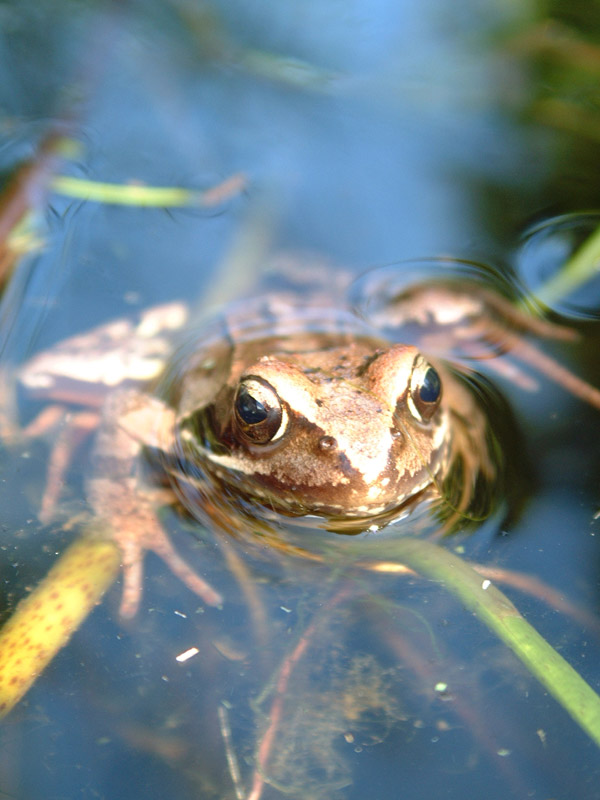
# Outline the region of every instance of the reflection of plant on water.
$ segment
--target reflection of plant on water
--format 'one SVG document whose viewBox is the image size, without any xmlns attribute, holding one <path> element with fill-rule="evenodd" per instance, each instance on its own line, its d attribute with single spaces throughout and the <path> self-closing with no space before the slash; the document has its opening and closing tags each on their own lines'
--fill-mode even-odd
<svg viewBox="0 0 600 800">
<path fill-rule="evenodd" d="M 327 797 L 352 781 L 352 761 L 343 752 L 344 742 L 352 753 L 386 740 L 407 718 L 398 660 L 428 680 L 426 648 L 412 645 L 398 630 L 414 627 L 405 620 L 411 615 L 390 600 L 380 581 L 398 582 L 420 576 L 440 584 L 474 614 L 508 646 L 593 739 L 600 745 L 600 700 L 553 648 L 527 623 L 510 600 L 495 586 L 496 578 L 517 584 L 535 594 L 540 594 L 539 584 L 507 572 L 486 575 L 485 568 L 476 568 L 433 541 L 408 537 L 310 537 L 310 548 L 305 534 L 300 542 L 277 544 L 279 558 L 289 561 L 285 569 L 292 570 L 296 555 L 310 557 L 319 573 L 327 572 L 327 590 L 319 593 L 321 605 L 306 601 L 297 605 L 305 620 L 295 626 L 295 643 L 276 651 L 282 659 L 251 704 L 257 717 L 254 744 L 241 747 L 252 763 L 251 773 L 237 764 L 240 754 L 233 710 L 222 706 L 219 713 L 222 737 L 237 796 L 258 800 L 267 784 L 294 796 Z M 65 643 L 116 576 L 122 556 L 114 542 L 92 523 L 85 536 L 67 549 L 46 578 L 20 605 L 0 635 L 0 666 L 3 711 L 8 713 L 57 650 Z M 490 352 L 508 349 L 526 365 L 536 367 L 584 399 L 598 405 L 598 392 L 495 323 L 498 316 L 511 316 L 507 301 L 482 294 L 492 312 L 481 327 L 478 322 L 458 326 L 460 333 L 452 342 L 471 358 Z M 252 585 L 252 576 L 233 547 L 223 544 L 226 561 L 241 584 L 260 642 L 268 615 Z M 461 516 L 478 516 L 477 499 L 465 506 L 462 479 L 474 469 L 465 460 L 440 491 L 453 527 Z M 375 287 L 368 290 L 369 313 L 374 316 L 382 311 L 378 290 L 383 279 L 397 302 L 403 288 L 390 288 L 390 270 L 375 275 Z M 460 276 L 455 283 L 438 282 L 433 291 L 460 296 L 469 281 Z M 381 632 L 397 659 L 392 660 L 364 629 Z M 432 348 L 447 347 L 445 337 L 433 332 L 428 339 Z M 240 538 L 274 545 L 274 536 L 256 537 L 255 531 Z M 511 366 L 511 375 L 526 383 L 528 375 Z M 552 332 L 554 327 L 535 322 L 539 332 Z M 437 681 L 434 689 L 443 697 L 445 686 Z M 450 268 L 466 268 L 451 261 Z M 466 708 L 464 718 L 474 721 Z"/>
</svg>

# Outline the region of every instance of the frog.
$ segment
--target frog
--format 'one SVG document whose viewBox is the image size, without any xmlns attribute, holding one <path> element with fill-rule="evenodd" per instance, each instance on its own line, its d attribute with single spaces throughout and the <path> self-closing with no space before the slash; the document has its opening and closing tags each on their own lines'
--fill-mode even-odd
<svg viewBox="0 0 600 800">
<path fill-rule="evenodd" d="M 28 435 L 60 427 L 51 452 L 40 517 L 48 523 L 56 514 L 65 467 L 81 439 L 93 430 L 95 439 L 86 489 L 90 513 L 120 550 L 123 574 L 122 618 L 133 618 L 140 606 L 144 552 L 153 551 L 207 605 L 220 605 L 223 596 L 178 555 L 158 516 L 163 504 L 178 504 L 196 520 L 234 534 L 259 517 L 268 527 L 289 519 L 336 533 L 376 535 L 426 505 L 442 510 L 440 528 L 446 531 L 466 520 L 486 515 L 470 510 L 480 486 L 501 480 L 502 456 L 479 398 L 456 368 L 402 338 L 403 327 L 415 323 L 429 330 L 429 341 L 476 341 L 464 331 L 533 330 L 559 338 L 572 338 L 571 330 L 550 323 L 534 322 L 480 285 L 420 282 L 369 309 L 370 299 L 340 301 L 322 290 L 309 296 L 287 289 L 235 303 L 211 321 L 191 324 L 188 307 L 177 302 L 144 311 L 135 319 L 113 321 L 36 355 L 18 371 L 20 389 L 41 400 L 72 404 L 68 424 L 55 404 L 43 410 L 44 423 L 35 420 L 28 427 Z M 530 389 L 527 373 L 512 371 Z M 156 479 L 148 480 L 148 466 Z"/>
<path fill-rule="evenodd" d="M 321 518 L 327 528 L 349 532 L 374 528 L 378 520 L 393 520 L 417 497 L 426 494 L 447 472 L 459 453 L 468 462 L 467 448 L 478 451 L 479 467 L 492 475 L 493 468 L 485 439 L 486 423 L 472 396 L 441 363 L 429 361 L 414 345 L 388 341 L 346 309 L 319 307 L 313 299 L 309 308 L 278 297 L 260 300 L 260 307 L 246 306 L 242 312 L 231 311 L 226 319 L 231 344 L 216 357 L 210 345 L 192 347 L 193 353 L 184 354 L 168 383 L 176 387 L 174 436 L 172 443 L 180 468 L 173 476 L 186 505 L 187 464 L 202 465 L 202 480 L 229 487 L 230 493 L 254 505 L 294 517 Z M 454 430 L 459 426 L 458 411 L 470 418 L 461 436 Z M 281 331 L 273 323 L 276 314 L 287 322 Z M 220 333 L 214 343 L 223 341 Z"/>
</svg>

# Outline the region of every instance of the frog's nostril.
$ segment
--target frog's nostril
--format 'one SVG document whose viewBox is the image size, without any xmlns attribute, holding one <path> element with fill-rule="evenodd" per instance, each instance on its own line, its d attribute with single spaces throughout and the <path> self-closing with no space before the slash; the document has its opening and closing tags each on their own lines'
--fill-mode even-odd
<svg viewBox="0 0 600 800">
<path fill-rule="evenodd" d="M 337 440 L 333 437 L 329 435 L 324 435 L 319 439 L 318 443 L 318 447 L 321 451 L 326 452 L 332 452 L 337 449 Z"/>
</svg>

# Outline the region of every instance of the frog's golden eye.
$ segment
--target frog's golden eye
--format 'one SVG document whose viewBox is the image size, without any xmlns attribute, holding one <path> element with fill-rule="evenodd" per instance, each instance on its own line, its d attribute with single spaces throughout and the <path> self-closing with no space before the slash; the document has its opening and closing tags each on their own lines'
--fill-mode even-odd
<svg viewBox="0 0 600 800">
<path fill-rule="evenodd" d="M 412 371 L 407 399 L 407 404 L 413 416 L 421 422 L 428 422 L 439 406 L 442 395 L 442 385 L 438 372 L 420 355 L 415 361 Z"/>
<path fill-rule="evenodd" d="M 279 397 L 273 387 L 265 381 L 255 377 L 247 377 L 240 382 L 236 393 L 234 403 L 235 417 L 239 429 L 247 439 L 256 444 L 266 444 L 274 441 L 281 437 L 287 428 L 288 417 Z"/>
</svg>

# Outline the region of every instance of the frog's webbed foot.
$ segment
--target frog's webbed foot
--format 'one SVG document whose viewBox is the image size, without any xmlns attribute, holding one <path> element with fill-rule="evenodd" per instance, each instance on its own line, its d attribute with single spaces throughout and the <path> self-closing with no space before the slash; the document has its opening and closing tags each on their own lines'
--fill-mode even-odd
<svg viewBox="0 0 600 800">
<path fill-rule="evenodd" d="M 49 455 L 46 470 L 46 481 L 43 491 L 37 518 L 45 525 L 54 520 L 66 473 L 71 465 L 76 450 L 88 435 L 97 427 L 99 416 L 95 410 L 83 410 L 68 412 L 64 405 L 52 404 L 47 406 L 25 426 L 21 427 L 17 424 L 15 415 L 4 417 L 0 414 L 0 438 L 10 446 L 23 445 L 37 439 L 47 440 L 49 447 Z M 3 398 L 2 376 L 0 374 L 0 406 Z"/>
<path fill-rule="evenodd" d="M 147 397 L 135 391 L 122 391 L 108 398 L 103 411 L 103 422 L 98 433 L 93 460 L 95 464 L 94 476 L 88 481 L 88 500 L 103 530 L 108 530 L 122 552 L 124 579 L 123 597 L 120 612 L 123 617 L 132 617 L 137 611 L 141 594 L 144 551 L 154 551 L 186 585 L 209 605 L 219 605 L 222 601 L 221 596 L 203 579 L 193 571 L 174 549 L 157 516 L 156 510 L 159 505 L 174 500 L 170 490 L 146 486 L 140 474 L 139 456 L 143 445 L 154 447 L 163 444 L 173 424 L 173 412 L 158 401 Z"/>
<path fill-rule="evenodd" d="M 221 595 L 187 565 L 184 559 L 177 553 L 158 519 L 154 510 L 154 504 L 158 501 L 158 497 L 140 497 L 134 487 L 126 487 L 118 501 L 119 506 L 132 505 L 131 514 L 123 510 L 113 513 L 108 521 L 111 538 L 115 540 L 122 554 L 123 590 L 119 613 L 124 618 L 133 618 L 138 610 L 141 597 L 143 580 L 143 560 L 146 551 L 150 550 L 160 557 L 177 577 L 193 592 L 209 605 L 219 605 L 222 601 Z M 113 490 L 112 498 L 104 496 L 110 506 L 116 498 Z"/>
<path fill-rule="evenodd" d="M 513 351 L 525 334 L 532 333 L 539 337 L 564 341 L 575 341 L 578 335 L 574 330 L 527 314 L 517 308 L 507 299 L 498 294 L 475 285 L 449 283 L 415 286 L 393 302 L 398 306 L 395 312 L 406 320 L 418 323 L 423 329 L 425 338 L 443 357 L 473 360 L 491 360 L 500 355 Z M 513 367 L 516 375 L 519 367 Z"/>
<path fill-rule="evenodd" d="M 514 333 L 505 331 L 503 335 L 506 341 L 510 346 L 511 352 L 523 362 L 533 367 L 550 379 L 560 385 L 570 393 L 600 410 L 600 390 L 578 376 L 528 341 Z"/>
</svg>

